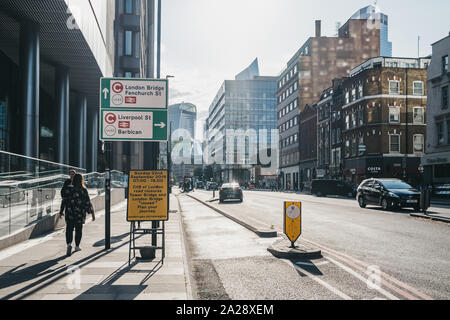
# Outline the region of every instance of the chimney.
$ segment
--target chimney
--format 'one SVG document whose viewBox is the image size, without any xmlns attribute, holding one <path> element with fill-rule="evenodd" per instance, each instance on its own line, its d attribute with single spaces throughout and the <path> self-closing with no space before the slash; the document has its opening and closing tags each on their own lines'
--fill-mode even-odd
<svg viewBox="0 0 450 320">
<path fill-rule="evenodd" d="M 316 35 L 314 36 L 318 37 L 321 37 L 321 20 L 316 20 L 315 23 L 315 31 Z"/>
</svg>

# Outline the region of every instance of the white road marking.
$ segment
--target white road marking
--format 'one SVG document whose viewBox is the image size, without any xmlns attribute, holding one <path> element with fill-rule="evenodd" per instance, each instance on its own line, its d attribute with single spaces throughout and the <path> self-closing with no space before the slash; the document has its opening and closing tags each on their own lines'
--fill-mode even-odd
<svg viewBox="0 0 450 320">
<path fill-rule="evenodd" d="M 290 260 L 281 259 L 290 266 L 295 268 L 297 270 L 306 275 L 311 279 L 318 283 L 333 293 L 345 300 L 353 300 L 353 299 L 341 291 L 337 289 L 318 277 L 308 272 L 302 268 L 298 266 L 293 264 Z"/>
<path fill-rule="evenodd" d="M 354 271 L 354 270 L 335 260 L 327 256 L 325 258 L 337 266 L 346 271 L 360 280 L 365 283 L 367 283 L 367 279 L 362 276 L 358 273 Z M 380 287 L 374 289 L 379 292 L 379 293 L 392 300 L 398 300 L 400 299 Z"/>
</svg>

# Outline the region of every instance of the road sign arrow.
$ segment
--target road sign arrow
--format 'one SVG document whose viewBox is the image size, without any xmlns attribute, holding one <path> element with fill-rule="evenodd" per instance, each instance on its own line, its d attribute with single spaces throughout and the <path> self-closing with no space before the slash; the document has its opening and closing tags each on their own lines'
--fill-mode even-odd
<svg viewBox="0 0 450 320">
<path fill-rule="evenodd" d="M 165 129 L 166 124 L 162 122 L 158 124 L 156 124 L 154 125 L 163 129 L 164 127 Z"/>
<path fill-rule="evenodd" d="M 109 92 L 110 91 L 106 88 L 104 88 L 103 91 L 104 95 L 104 99 L 107 99 Z"/>
</svg>

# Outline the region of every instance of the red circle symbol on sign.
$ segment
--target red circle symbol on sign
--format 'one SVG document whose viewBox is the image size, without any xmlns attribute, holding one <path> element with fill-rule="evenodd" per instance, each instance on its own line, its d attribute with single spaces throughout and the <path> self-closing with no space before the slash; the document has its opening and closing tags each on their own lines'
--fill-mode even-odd
<svg viewBox="0 0 450 320">
<path fill-rule="evenodd" d="M 111 113 L 109 113 L 105 115 L 105 121 L 109 124 L 113 124 L 115 123 L 117 119 L 115 114 Z"/>
<path fill-rule="evenodd" d="M 121 93 L 123 90 L 123 84 L 119 82 L 114 82 L 112 86 L 112 90 L 116 93 Z"/>
</svg>

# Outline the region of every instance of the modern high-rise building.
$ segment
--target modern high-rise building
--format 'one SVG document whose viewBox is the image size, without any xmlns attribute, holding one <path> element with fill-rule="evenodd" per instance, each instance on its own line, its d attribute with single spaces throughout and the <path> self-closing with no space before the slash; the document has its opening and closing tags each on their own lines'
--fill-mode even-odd
<svg viewBox="0 0 450 320">
<path fill-rule="evenodd" d="M 259 76 L 258 60 L 256 58 L 251 65 L 236 76 L 234 80 L 225 80 L 209 108 L 209 113 L 205 127 L 207 146 L 205 155 L 209 162 L 215 162 L 218 169 L 215 173 L 218 181 L 230 182 L 234 181 L 243 183 L 252 181 L 251 168 L 258 164 L 258 160 L 254 158 L 254 149 L 257 153 L 261 151 L 258 145 L 260 130 L 266 130 L 267 145 L 272 144 L 271 131 L 276 129 L 276 77 Z M 249 131 L 259 136 L 248 136 Z"/>
<path fill-rule="evenodd" d="M 190 103 L 182 103 L 169 106 L 169 118 L 171 133 L 171 137 L 172 141 L 186 140 L 188 137 L 192 142 L 195 138 L 195 132 L 197 116 L 197 110 L 196 106 Z"/>
<path fill-rule="evenodd" d="M 278 104 L 278 126 L 280 134 L 280 142 L 285 141 L 298 134 L 298 138 L 295 142 L 287 144 L 283 143 L 280 147 L 280 167 L 279 174 L 281 182 L 284 188 L 288 188 L 287 181 L 294 181 L 292 177 L 299 176 L 300 157 L 299 152 L 302 141 L 299 125 L 300 121 L 299 117 L 306 105 L 313 105 L 318 102 L 323 91 L 329 87 L 333 79 L 348 76 L 351 69 L 372 57 L 381 56 L 382 40 L 382 29 L 379 23 L 373 23 L 374 21 L 360 14 L 351 18 L 339 28 L 337 37 L 327 37 L 321 35 L 321 21 L 316 21 L 316 35 L 308 39 L 288 62 L 287 67 L 283 70 L 278 78 L 277 100 Z M 298 189 L 298 183 L 289 183 L 290 189 Z M 302 183 L 300 174 L 299 182 Z"/>
<path fill-rule="evenodd" d="M 0 150 L 95 171 L 104 167 L 103 157 L 99 157 L 98 121 L 99 78 L 104 77 L 154 77 L 154 66 L 155 0 L 112 0 L 80 1 L 58 0 L 39 1 L 1 0 L 0 5 L 0 67 L 2 74 L 0 81 Z M 154 160 L 153 144 L 133 143 L 113 143 L 113 168 L 124 171 L 133 168 L 140 169 L 146 167 L 145 163 Z"/>
<path fill-rule="evenodd" d="M 380 55 L 386 57 L 392 57 L 392 42 L 389 41 L 389 19 L 387 15 L 381 12 L 379 7 L 375 5 L 370 5 L 357 11 L 350 19 L 367 20 L 368 25 L 374 28 L 380 29 Z"/>
<path fill-rule="evenodd" d="M 115 0 L 116 5 L 115 18 L 115 62 L 114 77 L 137 78 L 154 78 L 155 74 L 155 8 L 155 0 Z M 120 171 L 127 171 L 131 169 L 151 169 L 152 165 L 155 160 L 153 153 L 158 153 L 157 143 L 129 142 L 116 142 L 113 146 L 113 168 Z"/>
<path fill-rule="evenodd" d="M 115 0 L 91 1 L 49 0 L 41 1 L 2 0 L 0 4 L 0 114 L 0 146 L 2 151 L 8 151 L 24 156 L 43 159 L 84 168 L 93 171 L 97 171 L 99 77 L 112 76 L 114 69 L 114 21 L 116 5 Z"/>
</svg>

